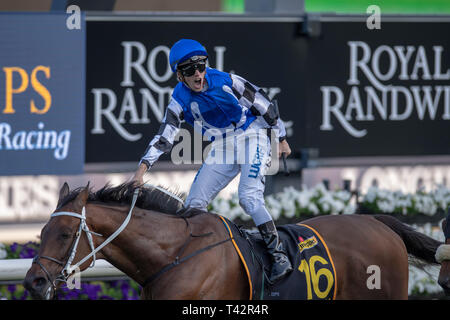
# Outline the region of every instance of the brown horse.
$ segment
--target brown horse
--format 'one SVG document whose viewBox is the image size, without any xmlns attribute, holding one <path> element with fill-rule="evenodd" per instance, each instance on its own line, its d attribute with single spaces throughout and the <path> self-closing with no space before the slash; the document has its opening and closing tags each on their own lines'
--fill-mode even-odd
<svg viewBox="0 0 450 320">
<path fill-rule="evenodd" d="M 142 299 L 249 299 L 249 284 L 246 273 L 222 220 L 216 214 L 192 210 L 179 214 L 182 205 L 173 197 L 155 188 L 141 188 L 134 209 L 130 210 L 135 187 L 129 183 L 114 187 L 106 186 L 94 193 L 90 191 L 88 186 L 70 192 L 66 183 L 62 188 L 56 211 L 42 230 L 40 250 L 25 278 L 24 285 L 34 298 L 53 298 L 56 289 L 72 271 L 71 263 L 87 257 L 80 265 L 81 270 L 88 268 L 95 256 L 88 256 L 94 248 L 101 246 L 123 224 L 128 212 L 132 213 L 128 225 L 112 241 L 97 252 L 96 259 L 105 259 L 143 286 Z M 326 242 L 335 265 L 337 290 L 335 299 L 408 299 L 408 253 L 431 263 L 437 263 L 434 257 L 437 247 L 442 243 L 417 232 L 389 216 L 341 215 L 316 217 L 302 222 L 316 229 Z M 370 276 L 369 266 L 378 266 L 380 273 L 380 286 L 370 289 L 367 283 Z"/>
</svg>

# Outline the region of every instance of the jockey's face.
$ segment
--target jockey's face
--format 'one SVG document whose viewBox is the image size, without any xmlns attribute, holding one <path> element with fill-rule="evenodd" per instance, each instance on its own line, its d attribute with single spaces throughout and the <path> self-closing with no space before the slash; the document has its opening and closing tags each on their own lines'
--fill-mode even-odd
<svg viewBox="0 0 450 320">
<path fill-rule="evenodd" d="M 190 89 L 196 92 L 201 92 L 203 88 L 205 81 L 206 70 L 205 69 L 202 73 L 197 69 L 193 75 L 191 76 L 184 76 L 185 83 L 189 86 Z"/>
<path fill-rule="evenodd" d="M 202 90 L 205 83 L 206 67 L 206 57 L 203 59 L 196 59 L 196 61 L 183 65 L 185 66 L 180 66 L 178 75 L 179 79 L 184 80 L 187 85 L 188 85 L 190 89 L 196 92 L 200 92 Z"/>
</svg>

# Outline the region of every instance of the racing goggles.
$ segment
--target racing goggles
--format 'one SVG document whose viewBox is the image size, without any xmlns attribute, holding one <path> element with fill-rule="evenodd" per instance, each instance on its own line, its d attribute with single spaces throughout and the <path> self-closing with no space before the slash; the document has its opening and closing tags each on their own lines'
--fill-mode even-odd
<svg viewBox="0 0 450 320">
<path fill-rule="evenodd" d="M 186 65 L 187 66 L 180 66 L 180 72 L 181 72 L 183 76 L 185 76 L 189 77 L 194 75 L 196 70 L 199 70 L 200 73 L 204 72 L 206 69 L 206 59 L 204 59 L 204 60 Z"/>
</svg>

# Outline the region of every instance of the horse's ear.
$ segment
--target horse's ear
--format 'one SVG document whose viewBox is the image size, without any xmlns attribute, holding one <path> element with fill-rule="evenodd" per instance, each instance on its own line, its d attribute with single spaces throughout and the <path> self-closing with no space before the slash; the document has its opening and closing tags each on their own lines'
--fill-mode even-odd
<svg viewBox="0 0 450 320">
<path fill-rule="evenodd" d="M 86 204 L 87 200 L 89 196 L 89 186 L 90 182 L 88 182 L 87 186 L 79 193 L 74 201 L 75 208 L 78 210 L 81 210 Z"/>
<path fill-rule="evenodd" d="M 63 186 L 61 188 L 59 193 L 59 197 L 58 201 L 57 208 L 59 208 L 61 204 L 63 199 L 69 194 L 69 187 L 66 181 Z"/>
</svg>

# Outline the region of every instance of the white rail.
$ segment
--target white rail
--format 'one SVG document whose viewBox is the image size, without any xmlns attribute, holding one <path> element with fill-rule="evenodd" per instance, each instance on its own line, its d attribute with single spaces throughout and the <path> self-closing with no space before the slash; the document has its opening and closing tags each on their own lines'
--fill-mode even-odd
<svg viewBox="0 0 450 320">
<path fill-rule="evenodd" d="M 16 282 L 14 281 L 20 282 L 24 280 L 26 274 L 32 263 L 32 259 L 5 259 L 0 261 L 0 281 Z M 96 278 L 123 277 L 127 277 L 125 274 L 113 266 L 108 262 L 104 260 L 97 260 L 95 266 L 87 269 L 81 273 L 81 280 L 91 280 Z"/>
</svg>

